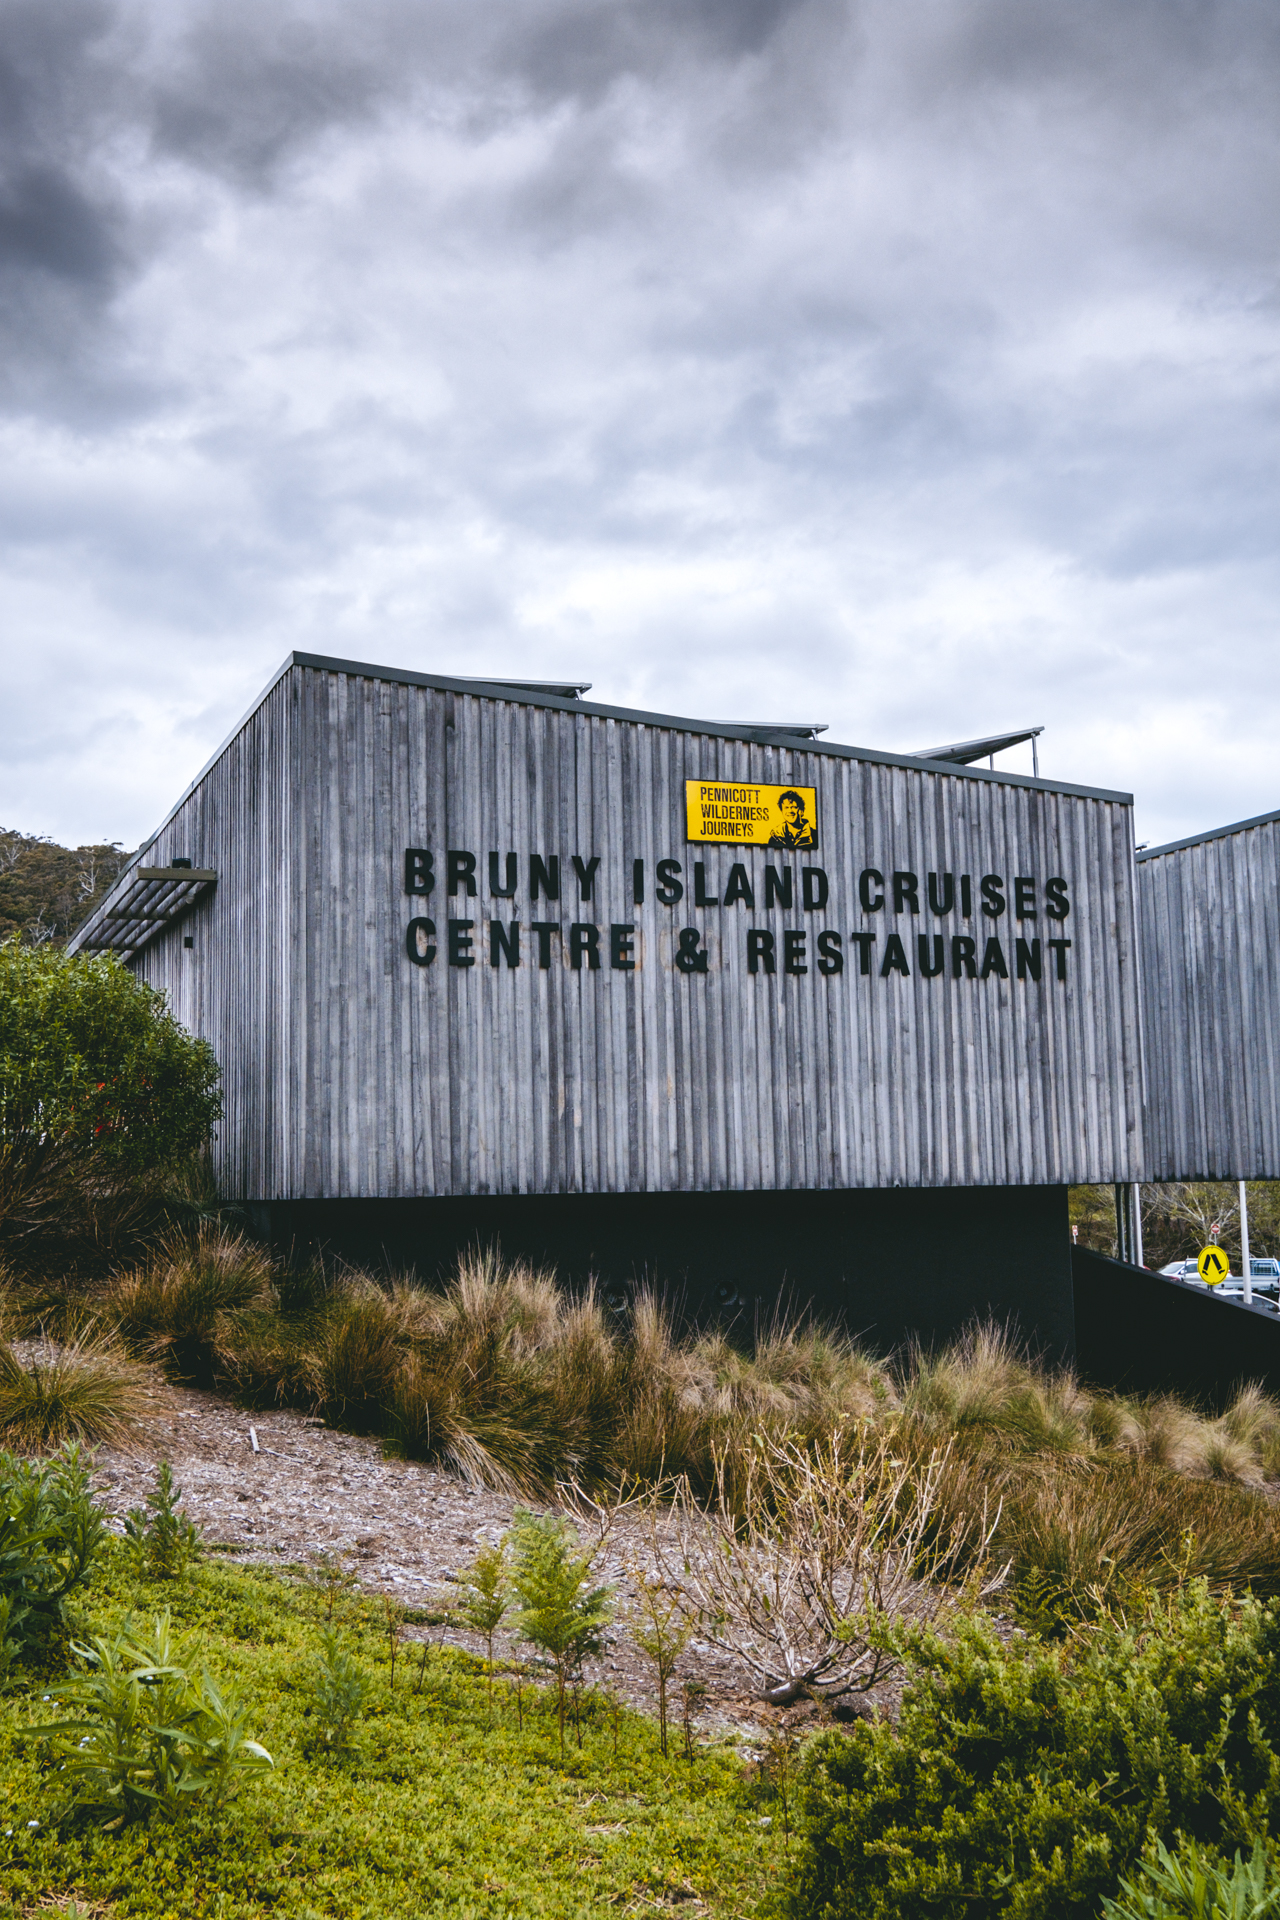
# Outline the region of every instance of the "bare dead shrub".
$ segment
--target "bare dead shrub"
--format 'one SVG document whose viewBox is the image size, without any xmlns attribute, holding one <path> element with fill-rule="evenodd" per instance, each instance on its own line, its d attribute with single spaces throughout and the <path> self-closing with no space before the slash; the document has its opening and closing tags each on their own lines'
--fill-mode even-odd
<svg viewBox="0 0 1280 1920">
<path fill-rule="evenodd" d="M 685 1476 L 676 1481 L 670 1502 L 649 1502 L 649 1550 L 662 1579 L 680 1592 L 708 1639 L 741 1663 L 767 1701 L 783 1705 L 805 1693 L 832 1696 L 871 1689 L 894 1669 L 898 1658 L 867 1626 L 888 1616 L 925 1624 L 997 1590 L 1004 1575 L 990 1566 L 988 1551 L 998 1516 L 982 1504 L 972 1512 L 943 1516 L 938 1497 L 950 1447 L 938 1446 L 922 1464 L 897 1453 L 892 1429 L 877 1434 L 862 1425 L 853 1435 L 839 1431 L 814 1448 L 762 1437 L 746 1470 L 746 1487 L 731 1493 L 721 1470 L 712 1500 L 701 1504 Z"/>
</svg>

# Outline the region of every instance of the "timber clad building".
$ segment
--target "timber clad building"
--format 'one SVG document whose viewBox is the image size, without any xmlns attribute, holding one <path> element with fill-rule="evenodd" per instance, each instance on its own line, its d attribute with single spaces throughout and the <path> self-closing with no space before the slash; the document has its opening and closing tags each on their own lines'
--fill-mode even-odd
<svg viewBox="0 0 1280 1920">
<path fill-rule="evenodd" d="M 1240 1022 L 1275 1039 L 1277 851 L 1271 822 L 1225 840 L 1158 850 L 1135 865 L 1130 795 L 825 743 L 814 728 L 703 722 L 588 703 L 576 688 L 463 680 L 293 654 L 73 944 L 118 951 L 218 1053 L 227 1108 L 215 1148 L 221 1185 L 279 1241 L 311 1240 L 434 1275 L 477 1239 L 623 1291 L 646 1279 L 682 1294 L 691 1311 L 777 1299 L 813 1302 L 881 1342 L 951 1331 L 979 1308 L 1010 1316 L 1064 1352 L 1074 1339 L 1066 1187 L 1230 1169 L 1280 1174 L 1274 1075 L 1256 1072 L 1243 1142 L 1231 1090 L 1208 1075 L 1188 1105 L 1184 1075 L 1228 1018 L 1215 1003 L 1212 898 L 1243 888 L 1253 931 L 1239 928 Z M 1177 1004 L 1176 1046 L 1151 1037 L 1164 999 Z"/>
</svg>

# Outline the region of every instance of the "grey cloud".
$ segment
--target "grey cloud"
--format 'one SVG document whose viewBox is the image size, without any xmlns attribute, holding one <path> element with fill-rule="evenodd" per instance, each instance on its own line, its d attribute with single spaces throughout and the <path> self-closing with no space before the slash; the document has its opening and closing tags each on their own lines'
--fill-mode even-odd
<svg viewBox="0 0 1280 1920">
<path fill-rule="evenodd" d="M 1210 677 L 1223 634 L 1259 671 L 1230 714 L 1239 730 L 1280 722 L 1264 661 L 1278 509 L 1276 12 L 1269 1 L 959 0 L 467 0 L 298 0 L 4 6 L 0 6 L 0 322 L 15 431 L 0 477 L 0 574 L 29 658 L 58 660 L 0 719 L 16 735 L 78 660 L 76 755 L 60 761 L 47 731 L 0 815 L 13 818 L 43 763 L 48 807 L 96 796 L 79 833 L 136 839 L 172 799 L 170 771 L 92 749 L 93 711 L 145 713 L 135 739 L 183 736 L 198 761 L 290 644 L 415 665 L 586 672 L 607 696 L 688 711 L 791 710 L 796 677 L 843 737 L 899 745 L 1052 715 L 1054 772 L 1140 785 L 1111 715 L 1178 715 L 1173 682 Z M 1229 777 L 1262 782 L 1262 761 L 1240 751 Z"/>
<path fill-rule="evenodd" d="M 268 191 L 281 167 L 319 134 L 364 118 L 380 100 L 402 91 L 404 79 L 387 47 L 370 46 L 332 21 L 319 26 L 285 12 L 256 6 L 211 9 L 195 22 L 174 61 L 158 72 L 147 108 L 150 132 L 158 150 L 231 177 L 246 187 Z"/>
<path fill-rule="evenodd" d="M 63 279 L 98 289 L 109 282 L 122 254 L 114 222 L 71 180 L 50 167 L 29 167 L 4 183 L 0 191 L 0 273 L 39 269 Z"/>
</svg>

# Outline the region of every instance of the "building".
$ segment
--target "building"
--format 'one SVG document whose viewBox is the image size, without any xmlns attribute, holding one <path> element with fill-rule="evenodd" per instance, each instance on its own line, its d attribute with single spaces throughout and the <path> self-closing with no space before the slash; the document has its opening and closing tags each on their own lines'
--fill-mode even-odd
<svg viewBox="0 0 1280 1920">
<path fill-rule="evenodd" d="M 498 683 L 407 672 L 293 653 L 72 944 L 118 952 L 219 1055 L 227 1108 L 215 1147 L 221 1185 L 280 1243 L 315 1242 L 434 1275 L 478 1238 L 622 1293 L 646 1280 L 680 1294 L 691 1311 L 810 1301 L 881 1344 L 948 1334 L 979 1310 L 1013 1318 L 1054 1351 L 1071 1351 L 1074 1325 L 1066 1195 L 1070 1183 L 1139 1181 L 1171 1104 L 1147 1119 L 1131 795 L 825 742 L 814 726 L 708 722 L 591 704 L 580 686 Z"/>
<path fill-rule="evenodd" d="M 1137 853 L 1150 1088 L 1145 1166 L 1148 1180 L 1280 1178 L 1280 817 L 1277 812 Z"/>
</svg>

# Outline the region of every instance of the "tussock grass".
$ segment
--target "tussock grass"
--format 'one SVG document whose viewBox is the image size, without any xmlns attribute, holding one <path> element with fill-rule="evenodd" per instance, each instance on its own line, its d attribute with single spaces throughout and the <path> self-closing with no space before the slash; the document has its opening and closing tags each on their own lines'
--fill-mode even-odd
<svg viewBox="0 0 1280 1920">
<path fill-rule="evenodd" d="M 0 1343 L 0 1445 L 25 1456 L 55 1451 L 66 1441 L 126 1443 L 145 1404 L 145 1374 L 116 1344 L 91 1333 L 80 1340 L 22 1358 L 9 1343 Z"/>
<path fill-rule="evenodd" d="M 1129 1396 L 1088 1391 L 1072 1371 L 1036 1365 L 998 1326 L 979 1325 L 939 1354 L 912 1353 L 900 1374 L 900 1447 L 922 1458 L 943 1433 L 955 1436 L 939 1501 L 948 1516 L 972 1512 L 983 1497 L 1001 1504 L 995 1554 L 1009 1562 L 1016 1609 L 1027 1624 L 1056 1632 L 1108 1610 L 1124 1611 L 1198 1576 L 1219 1594 L 1248 1587 L 1261 1594 L 1280 1594 L 1280 1509 L 1254 1491 L 1276 1470 L 1280 1405 L 1254 1384 L 1243 1388 L 1221 1417 L 1210 1418 L 1171 1395 Z"/>
<path fill-rule="evenodd" d="M 1140 1459 L 1114 1459 L 1076 1465 L 1073 1470 L 1023 1473 L 1006 1481 L 998 1542 L 1011 1559 L 1018 1609 L 1024 1620 L 1042 1630 L 1093 1618 L 1108 1610 L 1123 1613 L 1144 1604 L 1148 1594 L 1169 1592 L 1201 1577 L 1217 1595 L 1249 1588 L 1261 1596 L 1280 1595 L 1280 1518 L 1274 1506 L 1242 1488 L 1193 1479 Z"/>
<path fill-rule="evenodd" d="M 484 1252 L 466 1258 L 443 1290 L 351 1273 L 276 1274 L 260 1247 L 206 1222 L 186 1237 L 171 1236 L 145 1267 L 112 1281 L 98 1299 L 134 1349 L 182 1378 L 215 1379 L 250 1405 L 293 1404 L 335 1425 L 376 1435 L 405 1458 L 436 1461 L 473 1482 L 529 1498 L 566 1481 L 607 1490 L 684 1478 L 696 1496 L 744 1500 L 762 1441 L 818 1448 L 844 1429 L 893 1430 L 895 1448 L 923 1462 L 946 1443 L 939 1524 L 1002 1503 L 997 1542 L 1027 1617 L 1072 1619 L 1125 1593 L 1168 1584 L 1194 1535 L 1193 1569 L 1222 1590 L 1242 1582 L 1280 1593 L 1280 1533 L 1253 1489 L 1280 1470 L 1280 1403 L 1250 1385 L 1215 1419 L 1168 1395 L 1128 1396 L 1091 1391 L 1071 1370 L 1038 1364 L 999 1325 L 978 1325 L 937 1353 L 917 1349 L 892 1368 L 841 1333 L 809 1321 L 776 1319 L 748 1347 L 722 1330 L 679 1333 L 660 1300 L 642 1293 L 622 1320 L 590 1289 L 570 1294 L 549 1273 Z"/>
<path fill-rule="evenodd" d="M 146 1265 L 115 1278 L 100 1294 L 101 1306 L 133 1349 L 161 1363 L 177 1377 L 207 1382 L 213 1376 L 213 1364 L 223 1321 L 230 1315 L 274 1306 L 272 1263 L 268 1252 L 239 1234 L 215 1224 L 204 1224 L 192 1235 L 172 1230 L 160 1240 Z"/>
</svg>

